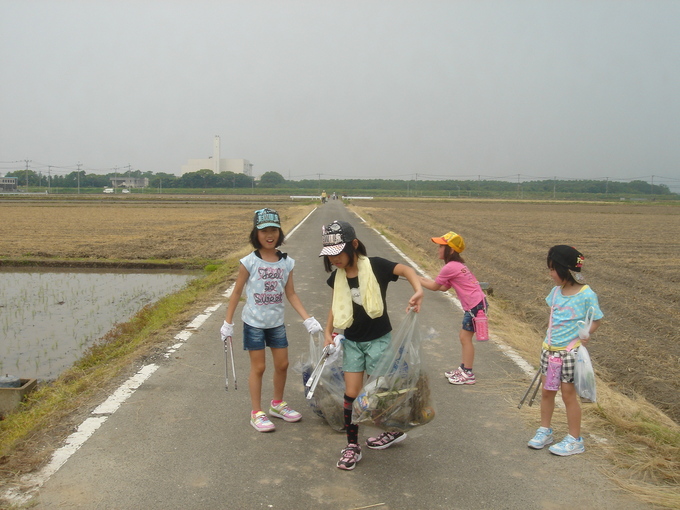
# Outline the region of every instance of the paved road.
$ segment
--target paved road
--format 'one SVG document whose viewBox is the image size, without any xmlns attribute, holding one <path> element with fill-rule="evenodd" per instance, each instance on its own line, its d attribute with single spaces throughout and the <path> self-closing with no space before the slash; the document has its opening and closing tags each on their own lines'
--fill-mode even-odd
<svg viewBox="0 0 680 510">
<path fill-rule="evenodd" d="M 427 291 L 419 322 L 427 340 L 426 351 L 438 414 L 432 423 L 414 430 L 407 440 L 385 451 L 364 450 L 364 457 L 355 470 L 347 473 L 334 467 L 345 441 L 344 434 L 333 431 L 306 407 L 300 375 L 290 370 L 286 398 L 293 407 L 304 412 L 303 421 L 291 424 L 276 420 L 276 433 L 260 434 L 249 425 L 248 360 L 243 350 L 235 352 L 240 389 L 225 392 L 223 354 L 218 332 L 225 312 L 226 301 L 132 394 L 38 491 L 36 508 L 159 509 L 362 509 L 554 509 L 559 508 L 638 509 L 644 507 L 620 492 L 597 472 L 592 454 L 561 458 L 525 447 L 537 424 L 515 405 L 527 382 L 525 374 L 493 342 L 477 343 L 475 370 L 479 382 L 473 386 L 451 386 L 441 374 L 459 361 L 460 351 L 457 335 L 462 315 L 443 294 Z M 338 201 L 331 201 L 317 209 L 292 235 L 284 247 L 297 262 L 295 273 L 296 288 L 308 310 L 323 321 L 328 311 L 330 295 L 322 262 L 318 257 L 321 225 L 337 218 L 351 221 L 371 254 L 399 261 L 399 255 L 374 231 L 367 228 Z M 309 341 L 298 316 L 290 307 L 287 313 L 291 366 L 306 349 Z M 389 311 L 395 326 L 402 317 L 412 288 L 404 280 L 391 284 L 388 297 Z M 265 375 L 264 396 L 271 393 L 271 368 Z M 373 430 L 360 428 L 362 441 Z"/>
</svg>

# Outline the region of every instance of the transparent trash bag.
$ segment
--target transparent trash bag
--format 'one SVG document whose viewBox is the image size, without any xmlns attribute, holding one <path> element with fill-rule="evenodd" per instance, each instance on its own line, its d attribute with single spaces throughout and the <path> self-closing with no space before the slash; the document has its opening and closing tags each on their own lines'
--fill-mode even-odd
<svg viewBox="0 0 680 510">
<path fill-rule="evenodd" d="M 576 391 L 579 396 L 592 402 L 596 402 L 596 384 L 594 371 L 589 353 L 585 346 L 581 345 L 576 354 L 576 362 L 574 372 L 574 382 Z"/>
<path fill-rule="evenodd" d="M 353 423 L 371 425 L 387 431 L 407 431 L 415 427 L 426 424 L 434 419 L 435 413 L 429 386 L 429 379 L 422 361 L 421 350 L 421 339 L 418 327 L 417 313 L 409 311 L 396 331 L 393 331 L 392 341 L 378 362 L 374 373 L 370 375 L 353 405 Z"/>
<path fill-rule="evenodd" d="M 343 357 L 342 348 L 338 348 L 329 356 L 312 397 L 305 400 L 316 415 L 321 417 L 336 431 L 344 431 L 344 392 L 345 386 L 342 365 Z M 306 384 L 321 356 L 323 351 L 324 337 L 322 333 L 318 333 L 316 341 L 314 335 L 310 335 L 309 354 L 301 359 L 300 367 L 306 398 L 310 388 Z"/>
</svg>

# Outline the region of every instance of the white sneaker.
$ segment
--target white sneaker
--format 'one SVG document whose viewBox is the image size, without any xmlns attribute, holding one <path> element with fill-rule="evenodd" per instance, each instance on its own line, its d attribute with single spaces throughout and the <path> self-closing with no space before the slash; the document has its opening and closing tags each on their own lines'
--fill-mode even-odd
<svg viewBox="0 0 680 510">
<path fill-rule="evenodd" d="M 536 432 L 535 436 L 528 442 L 528 447 L 535 449 L 541 449 L 545 446 L 553 443 L 554 441 L 552 428 L 539 427 Z"/>
<path fill-rule="evenodd" d="M 549 448 L 550 453 L 561 456 L 565 456 L 583 453 L 585 451 L 584 442 L 582 437 L 576 438 L 568 434 L 562 441 L 550 447 Z"/>
</svg>

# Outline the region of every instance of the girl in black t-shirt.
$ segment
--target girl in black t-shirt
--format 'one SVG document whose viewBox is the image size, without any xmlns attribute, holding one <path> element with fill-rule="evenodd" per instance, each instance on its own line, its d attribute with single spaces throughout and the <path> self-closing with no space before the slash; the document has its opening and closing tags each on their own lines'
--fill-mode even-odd
<svg viewBox="0 0 680 510">
<path fill-rule="evenodd" d="M 423 298 L 423 290 L 417 274 L 411 267 L 378 257 L 368 257 L 365 246 L 356 237 L 353 227 L 347 222 L 335 221 L 322 228 L 323 249 L 319 255 L 324 257 L 324 265 L 327 272 L 332 272 L 326 283 L 333 289 L 332 305 L 325 330 L 325 345 L 331 344 L 334 329 L 345 330 L 343 367 L 345 383 L 344 414 L 348 445 L 342 451 L 342 456 L 336 466 L 341 469 L 352 470 L 361 458 L 361 448 L 358 443 L 358 425 L 351 423 L 352 405 L 362 388 L 365 374 L 371 374 L 382 354 L 391 342 L 391 326 L 386 307 L 386 293 L 388 284 L 403 275 L 415 289 L 407 308 L 418 312 Z M 406 438 L 406 434 L 401 432 L 385 432 L 376 437 L 368 438 L 366 445 L 372 449 L 384 449 Z"/>
</svg>

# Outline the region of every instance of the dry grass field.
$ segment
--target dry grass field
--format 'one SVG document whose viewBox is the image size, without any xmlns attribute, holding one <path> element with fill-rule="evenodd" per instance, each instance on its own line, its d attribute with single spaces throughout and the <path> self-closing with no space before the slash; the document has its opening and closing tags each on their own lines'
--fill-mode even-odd
<svg viewBox="0 0 680 510">
<path fill-rule="evenodd" d="M 75 202 L 66 204 L 62 202 L 28 203 L 10 202 L 0 203 L 0 264 L 7 259 L 40 258 L 44 261 L 68 259 L 82 259 L 81 264 L 93 264 L 109 260 L 121 260 L 136 261 L 158 259 L 164 260 L 219 259 L 247 244 L 252 225 L 253 211 L 270 203 L 203 203 L 199 201 L 170 203 L 151 203 L 126 201 L 105 203 Z M 275 206 L 281 215 L 285 231 L 290 230 L 301 217 L 301 212 L 311 207 L 287 202 Z"/>
<path fill-rule="evenodd" d="M 585 255 L 584 273 L 588 282 L 598 294 L 605 318 L 589 347 L 599 376 L 623 394 L 639 393 L 680 424 L 680 230 L 680 207 L 669 205 L 566 203 L 543 203 L 459 201 L 373 201 L 355 201 L 353 207 L 363 218 L 397 237 L 420 258 L 431 260 L 430 273 L 435 276 L 440 266 L 436 261 L 436 247 L 429 238 L 454 230 L 466 240 L 465 260 L 478 279 L 492 284 L 495 298 L 515 317 L 532 329 L 531 334 L 541 336 L 547 327 L 548 309 L 544 299 L 553 285 L 546 268 L 546 253 L 553 244 L 573 245 Z M 537 343 L 535 356 L 537 361 L 540 347 Z"/>
</svg>

